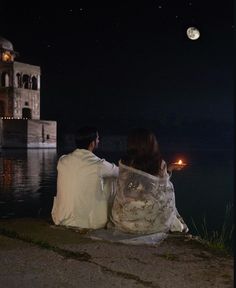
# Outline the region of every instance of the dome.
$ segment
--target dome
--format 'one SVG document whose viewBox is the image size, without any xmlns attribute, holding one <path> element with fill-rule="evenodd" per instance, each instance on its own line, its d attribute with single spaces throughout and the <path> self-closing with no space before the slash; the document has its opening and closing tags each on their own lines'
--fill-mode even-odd
<svg viewBox="0 0 236 288">
<path fill-rule="evenodd" d="M 13 51 L 14 51 L 13 46 L 13 44 L 8 40 L 0 36 L 0 49 L 8 50 Z"/>
</svg>

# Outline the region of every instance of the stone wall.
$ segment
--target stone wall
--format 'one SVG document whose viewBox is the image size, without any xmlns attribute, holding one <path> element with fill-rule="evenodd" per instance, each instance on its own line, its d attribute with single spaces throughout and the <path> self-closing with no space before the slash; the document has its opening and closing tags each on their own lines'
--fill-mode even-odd
<svg viewBox="0 0 236 288">
<path fill-rule="evenodd" d="M 35 120 L 29 120 L 27 121 L 28 125 L 27 142 L 27 147 L 30 148 L 56 148 L 57 144 L 56 142 L 57 136 L 57 128 L 56 121 Z"/>
<path fill-rule="evenodd" d="M 57 148 L 57 125 L 56 121 L 35 120 L 9 119 L 2 119 L 0 124 L 0 147 L 5 148 Z"/>
<path fill-rule="evenodd" d="M 14 120 L 10 119 L 12 120 L 2 120 L 2 147 L 5 148 L 18 148 L 27 147 L 27 121 L 23 120 Z"/>
</svg>

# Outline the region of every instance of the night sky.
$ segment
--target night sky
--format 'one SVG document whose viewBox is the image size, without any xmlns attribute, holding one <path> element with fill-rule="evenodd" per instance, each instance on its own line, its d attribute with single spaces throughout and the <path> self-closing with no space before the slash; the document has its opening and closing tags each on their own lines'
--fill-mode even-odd
<svg viewBox="0 0 236 288">
<path fill-rule="evenodd" d="M 233 1 L 229 0 L 218 2 L 209 0 L 173 1 L 144 0 L 140 1 L 74 1 L 63 5 L 57 4 L 54 8 L 46 7 L 46 2 L 30 2 L 28 7 L 25 2 L 21 6 L 1 4 L 0 35 L 12 42 L 15 50 L 20 53 L 16 61 L 41 66 L 41 119 L 57 120 L 60 127 L 66 131 L 85 123 L 95 123 L 112 131 L 125 129 L 132 126 L 173 127 L 189 130 L 193 127 L 202 127 L 205 123 L 224 133 L 233 123 L 233 39 L 235 31 L 233 10 Z M 200 32 L 200 39 L 191 41 L 185 33 L 189 26 L 195 26 Z"/>
</svg>

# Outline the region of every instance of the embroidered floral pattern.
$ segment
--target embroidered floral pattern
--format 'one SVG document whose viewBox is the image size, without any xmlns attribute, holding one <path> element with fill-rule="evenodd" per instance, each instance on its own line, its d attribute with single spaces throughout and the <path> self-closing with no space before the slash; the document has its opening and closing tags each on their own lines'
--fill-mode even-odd
<svg viewBox="0 0 236 288">
<path fill-rule="evenodd" d="M 120 163 L 119 166 L 119 177 L 117 183 L 117 192 L 114 201 L 112 211 L 112 220 L 116 227 L 121 230 L 127 232 L 144 234 L 158 232 L 165 232 L 169 230 L 182 231 L 184 227 L 185 223 L 180 221 L 178 212 L 175 206 L 175 199 L 174 188 L 169 178 L 166 168 L 164 164 L 165 169 L 161 171 L 161 176 L 156 177 L 144 172 L 125 165 Z"/>
</svg>

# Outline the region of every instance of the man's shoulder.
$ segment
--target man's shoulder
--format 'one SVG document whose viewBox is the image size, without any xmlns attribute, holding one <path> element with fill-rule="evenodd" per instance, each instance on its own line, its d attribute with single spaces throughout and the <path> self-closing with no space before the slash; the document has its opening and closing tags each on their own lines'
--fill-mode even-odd
<svg viewBox="0 0 236 288">
<path fill-rule="evenodd" d="M 58 165 L 61 164 L 65 164 L 68 160 L 70 158 L 70 154 L 64 154 L 60 156 L 58 160 Z"/>
<path fill-rule="evenodd" d="M 107 161 L 107 160 L 96 155 L 92 152 L 88 150 L 82 149 L 76 149 L 70 153 L 62 155 L 59 159 L 58 162 L 64 164 L 69 162 L 80 161 L 90 163 L 90 165 L 92 164 L 104 166 L 114 165 L 114 164 Z"/>
<path fill-rule="evenodd" d="M 90 161 L 99 166 L 115 166 L 115 164 L 108 161 L 104 158 L 102 158 L 98 156 L 91 152 L 90 157 Z"/>
<path fill-rule="evenodd" d="M 58 160 L 58 162 L 63 162 L 67 161 L 72 158 L 76 156 L 76 150 L 73 151 L 66 154 L 61 155 Z"/>
</svg>

